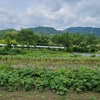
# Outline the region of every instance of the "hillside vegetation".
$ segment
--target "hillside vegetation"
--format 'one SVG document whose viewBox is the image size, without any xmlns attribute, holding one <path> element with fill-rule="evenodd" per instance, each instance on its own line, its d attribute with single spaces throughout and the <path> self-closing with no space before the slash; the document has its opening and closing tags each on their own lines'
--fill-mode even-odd
<svg viewBox="0 0 100 100">
<path fill-rule="evenodd" d="M 51 35 L 45 34 L 37 34 L 32 31 L 33 30 L 25 29 L 21 29 L 20 31 L 16 31 L 11 29 L 11 30 L 6 31 L 6 33 L 1 37 L 0 42 L 2 44 L 8 44 L 5 47 L 0 49 L 0 54 L 9 54 L 9 50 L 11 52 L 13 52 L 11 49 L 13 44 L 13 48 L 16 48 L 17 44 L 21 44 L 22 45 L 22 49 L 23 49 L 23 45 L 26 45 L 28 49 L 30 49 L 30 45 L 34 45 L 35 48 L 37 46 L 35 45 L 46 46 L 63 46 L 64 48 L 65 49 L 60 49 L 58 50 L 63 50 L 69 52 L 96 52 L 100 50 L 100 37 L 97 36 L 93 34 L 88 34 L 74 33 L 65 32 L 61 34 L 55 34 Z M 19 52 L 19 50 L 17 51 L 15 50 L 14 52 Z M 49 47 L 48 49 L 50 49 Z"/>
<path fill-rule="evenodd" d="M 73 27 L 67 28 L 63 30 L 56 30 L 56 29 L 52 27 L 48 27 L 38 26 L 40 27 L 28 28 L 27 29 L 31 30 L 36 33 L 41 34 L 50 34 L 48 35 L 53 34 L 61 34 L 65 32 L 74 33 L 79 33 L 86 34 L 90 34 L 91 32 L 95 34 L 96 36 L 100 36 L 100 28 L 86 27 Z M 7 29 L 3 30 L 0 30 L 0 36 L 1 36 L 5 33 L 9 31 L 15 31 L 15 29 Z M 16 31 L 17 31 L 17 30 L 16 29 Z"/>
</svg>

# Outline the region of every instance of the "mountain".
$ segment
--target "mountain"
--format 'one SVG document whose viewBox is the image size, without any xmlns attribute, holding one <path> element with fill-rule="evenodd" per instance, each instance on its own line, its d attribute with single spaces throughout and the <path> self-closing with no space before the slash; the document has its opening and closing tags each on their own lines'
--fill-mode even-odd
<svg viewBox="0 0 100 100">
<path fill-rule="evenodd" d="M 52 27 L 46 27 L 38 26 L 40 27 L 31 28 L 27 28 L 33 31 L 34 33 L 45 34 L 55 34 L 64 33 L 61 31 L 59 31 L 55 29 Z"/>
<path fill-rule="evenodd" d="M 97 36 L 100 36 L 100 28 L 87 27 L 72 27 L 65 29 L 64 32 L 66 31 L 72 33 L 78 33 L 76 32 L 86 34 L 93 33 Z"/>
<path fill-rule="evenodd" d="M 100 28 L 86 27 L 71 27 L 64 30 L 63 31 L 57 30 L 52 27 L 44 27 L 40 26 L 38 27 L 30 28 L 26 28 L 31 30 L 35 33 L 42 34 L 61 34 L 65 32 L 75 33 L 79 32 L 80 33 L 86 34 L 93 33 L 97 36 L 100 36 Z M 6 32 L 18 31 L 14 29 L 6 29 L 4 30 L 0 30 L 0 39 L 3 37 Z"/>
</svg>

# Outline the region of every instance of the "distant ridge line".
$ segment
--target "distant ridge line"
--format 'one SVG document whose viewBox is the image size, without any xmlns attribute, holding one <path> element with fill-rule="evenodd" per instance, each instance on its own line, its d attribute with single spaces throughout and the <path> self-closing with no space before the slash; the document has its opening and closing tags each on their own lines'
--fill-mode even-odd
<svg viewBox="0 0 100 100">
<path fill-rule="evenodd" d="M 67 28 L 64 30 L 58 30 L 52 27 L 48 27 L 38 26 L 40 27 L 26 28 L 24 29 L 29 29 L 33 31 L 34 33 L 45 34 L 50 34 L 48 35 L 53 34 L 61 34 L 65 32 L 74 33 L 78 33 L 87 34 L 91 34 L 92 33 L 96 35 L 96 36 L 100 36 L 100 28 L 96 28 L 95 26 L 95 28 L 91 27 L 71 27 Z M 12 28 L 10 29 L 6 29 L 0 30 L 0 35 L 8 31 L 18 31 Z"/>
</svg>

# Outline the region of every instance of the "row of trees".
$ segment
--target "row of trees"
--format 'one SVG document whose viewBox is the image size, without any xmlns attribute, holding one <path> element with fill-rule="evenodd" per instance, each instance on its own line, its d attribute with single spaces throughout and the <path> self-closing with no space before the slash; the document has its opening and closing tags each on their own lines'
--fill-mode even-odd
<svg viewBox="0 0 100 100">
<path fill-rule="evenodd" d="M 0 42 L 1 43 L 5 43 L 9 45 L 9 44 L 12 45 L 10 44 L 17 45 L 15 44 L 29 45 L 48 45 L 49 40 L 49 36 L 44 34 L 40 35 L 36 34 L 35 35 L 33 31 L 25 29 L 21 29 L 23 30 L 16 32 L 18 31 L 9 32 L 5 33 L 4 37 L 3 38 Z"/>
<path fill-rule="evenodd" d="M 100 50 L 100 37 L 96 37 L 94 34 L 90 34 L 86 35 L 78 33 L 77 34 L 75 33 L 76 34 L 71 34 L 67 32 L 59 35 L 54 35 L 52 39 L 53 42 L 58 44 L 62 44 L 63 46 L 67 48 L 67 51 L 77 51 L 82 52 L 97 51 L 99 48 Z"/>
<path fill-rule="evenodd" d="M 42 45 L 43 47 L 43 45 L 47 46 L 45 45 L 59 46 L 63 46 L 68 49 L 66 50 L 68 51 L 90 51 L 88 50 L 93 49 L 97 50 L 99 48 L 100 44 L 99 45 L 100 41 L 100 37 L 96 37 L 94 34 L 90 34 L 86 35 L 78 33 L 73 34 L 66 32 L 62 34 L 56 34 L 52 35 L 40 34 L 42 35 L 38 34 L 35 34 L 33 31 L 25 29 L 23 29 L 17 32 L 16 31 L 10 32 L 5 33 L 5 34 L 2 40 L 0 40 L 0 43 L 5 43 L 9 46 L 7 47 L 11 47 L 12 43 L 14 45 L 20 44 L 25 45 Z"/>
</svg>

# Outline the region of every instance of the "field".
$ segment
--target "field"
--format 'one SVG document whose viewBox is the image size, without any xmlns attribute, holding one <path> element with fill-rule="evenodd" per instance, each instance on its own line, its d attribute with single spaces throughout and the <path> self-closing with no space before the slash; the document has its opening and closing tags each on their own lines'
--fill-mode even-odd
<svg viewBox="0 0 100 100">
<path fill-rule="evenodd" d="M 87 65 L 91 67 L 95 67 L 99 65 L 100 63 L 100 56 L 96 57 L 95 58 L 95 54 L 91 54 L 91 57 L 85 56 L 83 57 L 79 54 L 69 53 L 62 51 L 54 51 L 42 49 L 43 50 L 33 50 L 27 51 L 27 50 L 23 52 L 27 52 L 28 53 L 17 55 L 4 55 L 2 56 L 1 54 L 0 59 L 1 66 L 2 65 L 10 65 L 14 67 L 23 67 L 27 66 L 36 67 L 48 67 L 53 68 L 64 67 L 68 67 L 72 66 L 72 67 L 74 66 Z"/>
<path fill-rule="evenodd" d="M 30 51 L 25 50 L 24 52 L 28 52 L 18 55 L 3 55 L 5 56 L 0 55 L 0 73 L 1 71 L 0 77 L 0 100 L 100 100 L 100 94 L 99 96 L 100 90 L 100 79 L 99 75 L 100 77 L 99 71 L 100 73 L 100 56 L 96 57 L 95 54 L 91 54 L 90 58 L 86 56 L 84 57 L 79 54 L 78 55 L 74 53 L 69 53 L 62 51 L 54 51 L 42 49 L 43 50 L 28 50 Z M 24 75 L 27 73 L 30 73 L 24 77 L 25 80 L 22 81 L 26 82 L 22 87 L 24 88 L 19 87 L 22 86 L 20 75 L 19 73 L 20 69 Z M 36 74 L 37 72 L 39 76 L 38 77 L 36 76 L 27 76 L 30 75 L 31 75 L 31 71 L 35 71 Z M 53 77 L 54 77 L 54 82 L 55 86 L 50 84 L 51 81 L 51 84 L 53 80 L 48 78 Z M 79 84 L 80 80 L 85 80 L 85 82 L 80 83 Z M 62 85 L 61 89 L 57 88 L 57 84 L 59 88 L 59 83 L 61 87 Z M 67 86 L 63 85 L 67 83 L 71 83 Z M 5 80 L 5 76 L 8 76 L 10 77 L 6 77 L 7 82 L 7 84 Z M 28 86 L 28 90 L 27 91 L 27 87 L 25 84 L 28 84 L 29 88 Z M 62 83 L 62 79 L 65 82 L 65 83 Z M 31 87 L 32 86 L 33 87 L 34 86 L 33 90 Z M 31 77 L 33 79 L 30 81 Z M 18 79 L 19 80 L 14 80 L 14 79 Z M 28 79 L 29 79 L 29 83 L 28 83 Z M 76 85 L 76 83 L 78 84 L 80 85 Z M 68 80 L 65 79 L 68 78 Z M 74 81 L 71 80 L 75 79 L 74 80 Z M 22 73 L 21 76 L 22 78 Z M 1 77 L 2 76 L 4 76 L 4 77 Z M 91 77 L 94 76 L 96 77 Z M 40 80 L 37 79 L 39 78 Z M 41 86 L 42 83 L 42 88 Z M 1 80 L 2 78 L 2 82 Z M 48 79 L 48 83 L 47 81 Z M 18 81 L 18 85 L 17 83 Z"/>
</svg>

